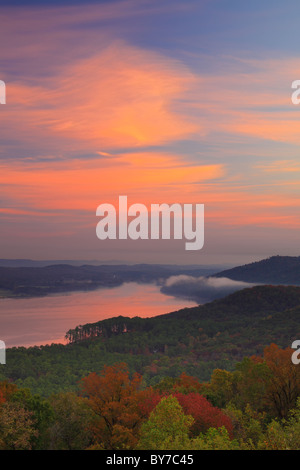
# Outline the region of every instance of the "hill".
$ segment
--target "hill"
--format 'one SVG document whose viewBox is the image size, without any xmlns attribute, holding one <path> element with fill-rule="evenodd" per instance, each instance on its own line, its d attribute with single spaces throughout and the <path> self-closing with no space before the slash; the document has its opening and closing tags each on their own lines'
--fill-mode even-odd
<svg viewBox="0 0 300 470">
<path fill-rule="evenodd" d="M 217 368 L 232 370 L 237 362 L 241 361 L 243 357 L 262 354 L 265 346 L 275 343 L 284 348 L 289 347 L 294 339 L 300 339 L 300 287 L 286 286 L 258 286 L 237 292 L 226 297 L 201 306 L 189 308 L 152 318 L 133 318 L 117 317 L 91 324 L 81 325 L 68 331 L 67 336 L 70 342 L 66 345 L 56 344 L 30 348 L 12 348 L 7 350 L 7 364 L 0 369 L 0 380 L 6 378 L 43 395 L 64 390 L 77 389 L 79 379 L 91 372 L 101 370 L 103 366 L 125 361 L 132 371 L 142 372 L 146 385 L 153 385 L 166 376 L 177 377 L 183 372 L 197 377 L 202 381 L 209 380 L 212 371 Z"/>
<path fill-rule="evenodd" d="M 300 285 L 300 257 L 280 256 L 272 256 L 270 258 L 222 271 L 213 275 L 213 277 L 226 277 L 233 280 L 253 283 L 293 285 Z"/>
</svg>

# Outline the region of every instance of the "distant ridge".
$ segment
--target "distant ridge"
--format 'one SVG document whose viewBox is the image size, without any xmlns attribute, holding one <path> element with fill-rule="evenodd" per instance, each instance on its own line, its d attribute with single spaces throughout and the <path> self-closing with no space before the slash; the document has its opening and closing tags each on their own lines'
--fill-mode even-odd
<svg viewBox="0 0 300 470">
<path fill-rule="evenodd" d="M 118 261 L 111 260 L 104 262 L 97 260 L 43 260 L 21 259 L 6 259 L 0 259 L 0 266 L 3 267 L 44 267 L 52 265 L 62 265 L 60 264 L 67 265 L 77 266 L 88 265 L 95 265 L 97 266 L 103 264 L 113 265 L 114 264 L 123 264 Z"/>
<path fill-rule="evenodd" d="M 0 258 L 0 267 L 46 267 L 56 265 L 83 266 L 109 266 L 118 268 L 119 267 L 130 267 L 134 266 L 141 267 L 147 267 L 151 268 L 156 266 L 161 267 L 168 267 L 172 269 L 185 267 L 188 269 L 206 269 L 215 272 L 219 270 L 233 266 L 234 265 L 229 263 L 215 264 L 189 264 L 185 265 L 173 263 L 172 264 L 164 263 L 140 263 L 117 260 L 66 260 L 62 259 L 54 260 L 37 260 L 22 258 L 18 259 Z"/>
<path fill-rule="evenodd" d="M 158 282 L 162 279 L 166 279 L 171 276 L 183 274 L 197 276 L 207 276 L 220 270 L 198 266 L 154 265 L 102 265 L 98 266 L 92 265 L 87 265 L 77 266 L 66 264 L 61 259 L 60 264 L 54 264 L 46 266 L 22 267 L 4 267 L 0 265 L 0 297 L 27 297 L 44 296 L 50 294 L 77 291 L 87 291 L 104 287 L 117 287 L 127 282 L 147 283 Z"/>
<path fill-rule="evenodd" d="M 225 270 L 213 275 L 213 277 L 226 277 L 233 280 L 253 283 L 292 285 L 300 285 L 300 257 L 282 256 L 277 255 L 266 259 L 230 269 Z"/>
</svg>

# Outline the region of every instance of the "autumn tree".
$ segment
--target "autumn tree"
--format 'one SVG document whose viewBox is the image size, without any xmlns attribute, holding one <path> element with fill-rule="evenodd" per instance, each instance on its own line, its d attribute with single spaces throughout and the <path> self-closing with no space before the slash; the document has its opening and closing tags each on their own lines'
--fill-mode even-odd
<svg viewBox="0 0 300 470">
<path fill-rule="evenodd" d="M 4 382 L 0 382 L 0 406 L 8 400 L 10 399 L 10 398 L 18 389 L 17 385 L 10 383 L 6 381 L 2 381 Z"/>
<path fill-rule="evenodd" d="M 25 409 L 20 403 L 14 402 L 7 402 L 1 407 L 0 416 L 0 449 L 5 450 L 31 450 L 33 440 L 38 436 L 38 432 L 35 427 L 35 423 L 33 413 Z"/>
<path fill-rule="evenodd" d="M 138 438 L 138 431 L 149 410 L 139 406 L 139 403 L 145 401 L 149 396 L 152 393 L 150 389 L 144 391 L 140 390 L 142 377 L 136 373 L 130 378 L 128 369 L 126 363 L 120 363 L 112 366 L 106 366 L 103 370 L 100 375 L 93 373 L 83 379 L 83 394 L 87 396 L 89 403 L 97 418 L 94 424 L 93 429 L 95 439 L 107 449 L 128 449 L 132 448 L 136 445 Z"/>
<path fill-rule="evenodd" d="M 198 379 L 192 376 L 190 376 L 183 372 L 178 379 L 176 379 L 172 389 L 174 391 L 185 394 L 189 393 L 194 392 L 200 393 L 204 386 L 200 383 Z"/>
<path fill-rule="evenodd" d="M 280 418 L 285 418 L 291 408 L 295 408 L 297 400 L 300 394 L 300 370 L 299 366 L 292 363 L 291 358 L 293 350 L 289 348 L 283 349 L 279 348 L 276 344 L 271 344 L 269 347 L 265 348 L 264 357 L 266 363 L 271 372 L 271 374 L 266 385 L 266 402 L 270 409 L 272 411 Z"/>
<path fill-rule="evenodd" d="M 219 428 L 224 427 L 230 436 L 232 435 L 233 427 L 230 418 L 224 414 L 222 410 L 214 406 L 203 396 L 198 393 L 190 393 L 186 394 L 178 393 L 174 393 L 174 397 L 176 397 L 183 410 L 186 415 L 191 415 L 194 420 L 190 430 L 192 436 L 196 436 L 201 433 L 205 432 L 210 428 Z"/>
</svg>

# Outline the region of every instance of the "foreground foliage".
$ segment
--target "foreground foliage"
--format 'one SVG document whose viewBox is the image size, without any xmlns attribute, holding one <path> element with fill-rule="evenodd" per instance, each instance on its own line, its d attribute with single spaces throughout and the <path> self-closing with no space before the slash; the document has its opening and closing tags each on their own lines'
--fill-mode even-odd
<svg viewBox="0 0 300 470">
<path fill-rule="evenodd" d="M 142 376 L 136 373 L 130 374 L 128 366 L 123 362 L 104 367 L 99 373 L 92 372 L 82 379 L 79 393 L 62 392 L 43 398 L 8 381 L 0 381 L 0 449 L 15 450 L 48 449 L 72 450 L 81 449 L 100 450 L 139 449 L 162 450 L 277 450 L 300 449 L 300 368 L 291 362 L 292 350 L 279 348 L 276 344 L 272 344 L 264 350 L 264 356 L 245 357 L 232 372 L 215 368 L 209 382 L 201 382 L 196 378 L 183 373 L 177 378 L 166 377 L 154 386 L 146 386 Z"/>
</svg>

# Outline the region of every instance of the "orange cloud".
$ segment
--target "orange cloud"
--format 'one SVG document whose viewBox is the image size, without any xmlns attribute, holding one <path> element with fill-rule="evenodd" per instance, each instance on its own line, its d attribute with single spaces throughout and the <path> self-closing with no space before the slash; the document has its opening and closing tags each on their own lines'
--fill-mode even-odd
<svg viewBox="0 0 300 470">
<path fill-rule="evenodd" d="M 183 98 L 194 79 L 193 75 L 177 62 L 153 52 L 146 52 L 118 40 L 94 56 L 77 62 L 65 68 L 61 75 L 46 80 L 45 86 L 31 87 L 19 84 L 10 84 L 10 107 L 6 115 L 6 127 L 8 133 L 18 128 L 24 139 L 28 140 L 38 133 L 38 138 L 41 142 L 48 135 L 58 138 L 67 138 L 73 142 L 73 149 L 91 148 L 95 151 L 102 151 L 108 148 L 136 147 L 161 144 L 170 141 L 186 138 L 196 132 L 200 132 L 199 126 L 190 122 L 187 116 L 183 114 L 178 105 L 179 100 Z"/>
<path fill-rule="evenodd" d="M 115 202 L 119 195 L 124 194 L 136 199 L 134 202 L 150 203 L 155 201 L 162 202 L 178 202 L 179 192 L 180 190 L 180 201 L 195 199 L 197 195 L 191 191 L 189 186 L 219 178 L 225 173 L 222 165 L 187 165 L 178 158 L 145 153 L 138 155 L 129 155 L 106 161 L 104 165 L 97 160 L 44 163 L 15 166 L 6 164 L 1 166 L 0 183 L 6 193 L 6 197 L 36 209 L 67 210 L 81 210 L 92 211 L 102 202 Z"/>
<path fill-rule="evenodd" d="M 3 195 L 10 203 L 8 208 L 3 208 L 1 214 L 5 217 L 12 215 L 23 217 L 50 217 L 59 222 L 60 230 L 71 221 L 72 225 L 77 224 L 81 227 L 95 227 L 95 212 L 98 205 L 107 201 L 117 206 L 119 194 L 129 195 L 128 204 L 139 202 L 150 207 L 150 203 L 204 203 L 206 223 L 220 226 L 251 226 L 298 227 L 300 222 L 295 210 L 300 204 L 300 197 L 296 197 L 293 190 L 296 183 L 275 186 L 271 184 L 267 191 L 263 185 L 253 192 L 253 186 L 231 186 L 225 169 L 224 165 L 189 165 L 183 162 L 181 158 L 173 156 L 146 153 L 125 155 L 114 158 L 107 157 L 102 163 L 96 160 L 81 160 L 46 163 L 22 164 L 17 168 L 7 164 L 0 168 L 0 183 L 3 189 Z"/>
</svg>

